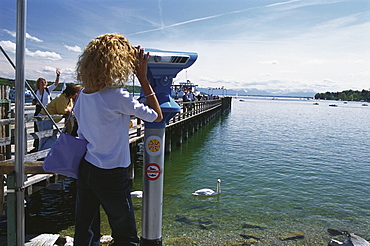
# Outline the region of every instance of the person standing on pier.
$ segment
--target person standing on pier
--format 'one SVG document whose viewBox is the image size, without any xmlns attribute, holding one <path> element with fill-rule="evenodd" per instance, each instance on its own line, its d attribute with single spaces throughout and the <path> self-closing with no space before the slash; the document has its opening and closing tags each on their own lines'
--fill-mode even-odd
<svg viewBox="0 0 370 246">
<path fill-rule="evenodd" d="M 48 111 L 50 115 L 64 115 L 68 116 L 71 112 L 73 105 L 73 100 L 77 97 L 78 93 L 81 89 L 81 85 L 76 85 L 68 84 L 63 92 L 56 97 L 49 103 L 45 107 L 47 111 Z M 39 151 L 49 148 L 53 146 L 58 136 L 54 135 L 50 137 L 45 137 L 40 139 L 39 147 Z M 54 125 L 51 120 L 44 120 L 42 121 L 37 121 L 37 126 L 39 131 L 52 130 Z M 48 115 L 43 108 L 40 113 L 36 116 L 43 116 Z M 55 122 L 58 123 L 63 119 L 56 119 Z"/>
<path fill-rule="evenodd" d="M 144 49 L 132 46 L 125 37 L 118 33 L 101 35 L 92 40 L 85 48 L 77 64 L 77 80 L 82 82 L 83 89 L 78 98 L 74 110 L 78 125 L 78 137 L 88 140 L 87 152 L 79 167 L 79 174 L 77 182 L 76 212 L 74 245 L 83 246 L 91 246 L 100 245 L 100 204 L 108 216 L 114 242 L 112 245 L 139 245 L 130 190 L 128 168 L 130 164 L 129 133 L 130 114 L 149 122 L 158 122 L 162 120 L 163 116 L 155 94 L 147 78 L 147 65 L 149 53 L 145 54 Z M 147 106 L 139 102 L 126 90 L 121 88 L 132 73 L 135 72 L 145 96 Z"/>
<path fill-rule="evenodd" d="M 61 72 L 57 67 L 56 72 L 56 78 L 54 83 L 48 86 L 47 81 L 43 78 L 41 77 L 37 79 L 36 84 L 36 88 L 35 92 L 36 96 L 44 106 L 48 104 L 51 100 L 51 91 L 53 91 L 58 85 Z M 37 116 L 41 111 L 42 107 L 39 102 L 35 97 L 32 102 L 33 105 L 36 105 L 34 116 Z M 39 139 L 35 139 L 33 145 L 34 149 L 30 151 L 35 153 L 38 149 L 39 143 Z M 38 130 L 37 125 L 38 124 L 34 123 L 34 131 L 37 132 Z"/>
</svg>

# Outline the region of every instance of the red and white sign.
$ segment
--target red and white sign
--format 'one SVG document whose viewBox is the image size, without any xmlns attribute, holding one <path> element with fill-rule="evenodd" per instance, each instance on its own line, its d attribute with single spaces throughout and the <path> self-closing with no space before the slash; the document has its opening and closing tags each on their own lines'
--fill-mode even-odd
<svg viewBox="0 0 370 246">
<path fill-rule="evenodd" d="M 151 163 L 147 165 L 145 171 L 146 176 L 149 180 L 153 181 L 157 180 L 160 176 L 161 172 L 160 166 L 154 163 Z"/>
</svg>

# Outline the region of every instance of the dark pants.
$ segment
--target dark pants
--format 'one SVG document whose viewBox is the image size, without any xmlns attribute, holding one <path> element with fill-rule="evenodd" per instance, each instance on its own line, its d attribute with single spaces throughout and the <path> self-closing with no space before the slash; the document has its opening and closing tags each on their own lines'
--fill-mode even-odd
<svg viewBox="0 0 370 246">
<path fill-rule="evenodd" d="M 34 116 L 37 116 L 41 111 L 42 106 L 41 108 L 41 106 L 37 104 L 36 106 L 36 110 L 35 111 Z M 38 150 L 39 144 L 39 139 L 37 138 L 38 139 L 34 139 L 33 147 L 37 150 Z M 38 132 L 38 130 L 36 122 L 34 122 L 34 132 Z"/>
<path fill-rule="evenodd" d="M 130 187 L 127 168 L 102 169 L 95 166 L 83 159 L 79 168 L 79 174 L 77 182 L 76 220 L 75 225 L 74 245 L 79 246 L 100 246 L 100 218 L 99 209 L 101 204 L 107 215 L 112 231 L 112 236 L 114 240 L 114 245 L 138 245 L 139 241 L 137 234 L 136 225 L 134 217 L 134 213 L 130 193 Z"/>
</svg>

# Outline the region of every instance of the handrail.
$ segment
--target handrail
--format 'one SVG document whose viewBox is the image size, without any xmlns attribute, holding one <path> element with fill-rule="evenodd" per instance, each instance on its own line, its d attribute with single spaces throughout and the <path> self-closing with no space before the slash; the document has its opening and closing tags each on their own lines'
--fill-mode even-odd
<svg viewBox="0 0 370 246">
<path fill-rule="evenodd" d="M 178 102 L 181 108 L 181 112 L 177 113 L 170 121 L 167 126 L 172 126 L 178 123 L 186 120 L 211 110 L 217 107 L 221 107 L 221 100 L 217 99 L 215 100 L 198 101 L 190 102 Z M 129 134 L 130 142 L 137 141 L 143 138 L 144 134 L 144 124 L 137 123 L 130 128 Z M 31 140 L 36 138 L 49 137 L 57 134 L 57 130 L 55 129 L 43 131 L 28 133 L 26 139 Z M 35 160 L 45 157 L 50 149 L 45 150 L 34 153 L 25 155 L 25 160 L 27 160 L 29 164 L 31 163 L 40 164 L 40 162 Z M 30 123 L 41 120 L 49 120 L 49 116 L 25 116 L 25 122 Z M 14 136 L 4 138 L 0 138 L 0 146 L 5 146 L 14 143 Z M 15 118 L 8 119 L 0 119 L 0 125 L 11 125 L 15 123 Z M 11 162 L 14 162 L 14 159 L 8 159 L 10 160 L 0 161 L 0 166 L 5 165 L 9 166 Z M 64 115 L 50 115 L 54 119 L 60 119 L 64 117 Z M 137 120 L 135 117 L 130 120 Z"/>
</svg>

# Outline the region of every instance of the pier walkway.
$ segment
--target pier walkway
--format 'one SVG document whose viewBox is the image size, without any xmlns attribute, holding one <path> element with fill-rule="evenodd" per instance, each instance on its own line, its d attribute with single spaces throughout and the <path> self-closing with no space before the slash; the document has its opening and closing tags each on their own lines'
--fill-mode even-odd
<svg viewBox="0 0 370 246">
<path fill-rule="evenodd" d="M 181 144 L 184 138 L 186 139 L 188 135 L 195 131 L 203 125 L 222 112 L 229 110 L 231 106 L 231 97 L 222 98 L 214 100 L 199 101 L 183 103 L 184 102 L 178 102 L 181 108 L 181 112 L 175 115 L 169 122 L 166 127 L 166 153 L 171 152 L 171 143 Z M 47 120 L 48 116 L 38 117 L 33 117 L 34 107 L 28 104 L 25 108 L 26 136 L 26 142 L 25 146 L 27 153 L 24 158 L 25 182 L 24 187 L 26 196 L 52 183 L 56 182 L 63 177 L 57 174 L 47 173 L 42 168 L 43 161 L 38 161 L 46 156 L 49 151 L 49 149 L 32 153 L 29 153 L 32 148 L 34 139 L 55 135 L 59 135 L 57 129 L 39 132 L 33 132 L 33 123 L 38 120 Z M 15 152 L 14 139 L 14 130 L 15 118 L 12 117 L 12 106 L 9 102 L 2 100 L 2 119 L 0 119 L 0 214 L 4 214 L 4 205 L 8 191 L 13 185 L 9 182 L 14 171 L 14 156 Z M 131 148 L 135 148 L 144 139 L 144 122 L 132 117 L 130 131 L 130 144 Z M 53 115 L 53 119 L 58 119 L 63 118 L 63 115 Z M 64 123 L 59 123 L 60 127 L 64 127 Z M 136 151 L 131 152 L 136 153 Z"/>
<path fill-rule="evenodd" d="M 15 177 L 14 173 L 15 153 L 15 138 L 14 134 L 15 130 L 14 105 L 7 100 L 2 99 L 0 102 L 1 105 L 0 118 L 0 215 L 4 215 L 6 209 L 8 236 L 12 235 L 10 240 L 13 242 L 16 229 L 15 193 L 10 191 L 15 189 Z M 170 153 L 172 142 L 181 145 L 183 140 L 212 119 L 223 112 L 227 112 L 231 107 L 231 97 L 220 98 L 222 99 L 190 102 L 177 101 L 182 110 L 170 120 L 166 126 L 166 131 L 165 150 L 166 154 Z M 29 104 L 25 104 L 25 147 L 24 166 L 25 180 L 23 188 L 25 197 L 65 177 L 57 174 L 45 172 L 42 167 L 43 161 L 39 160 L 45 157 L 49 151 L 49 149 L 32 153 L 34 139 L 38 139 L 59 134 L 57 129 L 38 132 L 34 132 L 34 122 L 40 120 L 48 120 L 48 116 L 34 117 L 33 114 L 35 107 Z M 144 136 L 144 123 L 138 119 L 132 117 L 129 131 L 131 152 L 133 156 L 138 152 L 139 143 L 143 142 Z M 57 235 L 43 234 L 32 240 L 27 240 L 27 246 L 40 245 L 40 240 L 44 242 L 57 239 Z M 52 115 L 53 119 L 60 119 L 64 117 L 63 115 Z M 65 126 L 62 120 L 58 125 L 61 129 Z M 7 98 L 2 93 L 1 98 Z"/>
</svg>

